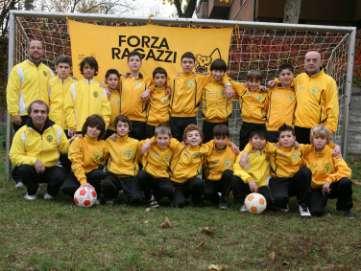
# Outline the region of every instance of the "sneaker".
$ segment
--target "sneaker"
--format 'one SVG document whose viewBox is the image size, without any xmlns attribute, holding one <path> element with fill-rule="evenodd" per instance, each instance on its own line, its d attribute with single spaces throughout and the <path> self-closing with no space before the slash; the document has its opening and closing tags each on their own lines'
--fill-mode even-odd
<svg viewBox="0 0 361 271">
<path fill-rule="evenodd" d="M 43 197 L 44 200 L 52 200 L 54 197 L 48 193 L 46 192 Z"/>
<path fill-rule="evenodd" d="M 36 200 L 37 197 L 36 194 L 32 195 L 29 195 L 27 192 L 24 196 L 24 199 L 29 200 L 29 201 Z"/>
<path fill-rule="evenodd" d="M 23 188 L 24 186 L 23 182 L 20 181 L 15 184 L 15 188 L 20 189 L 18 188 Z"/>
<path fill-rule="evenodd" d="M 344 217 L 352 219 L 356 217 L 355 216 L 352 212 L 351 210 L 347 210 L 343 212 Z"/>
<path fill-rule="evenodd" d="M 289 211 L 289 205 L 287 204 L 285 208 L 280 208 L 279 210 L 284 213 L 288 213 Z"/>
<path fill-rule="evenodd" d="M 307 206 L 299 204 L 298 206 L 299 208 L 299 212 L 301 217 L 311 217 L 311 214 Z"/>
<path fill-rule="evenodd" d="M 228 209 L 228 204 L 225 202 L 220 202 L 218 206 L 220 210 L 221 209 L 223 210 Z"/>
<path fill-rule="evenodd" d="M 159 206 L 158 202 L 154 199 L 152 200 L 150 200 L 149 205 L 148 207 L 153 208 L 158 208 Z"/>
<path fill-rule="evenodd" d="M 241 214 L 243 212 L 247 212 L 247 208 L 246 207 L 244 203 L 240 209 Z"/>
</svg>

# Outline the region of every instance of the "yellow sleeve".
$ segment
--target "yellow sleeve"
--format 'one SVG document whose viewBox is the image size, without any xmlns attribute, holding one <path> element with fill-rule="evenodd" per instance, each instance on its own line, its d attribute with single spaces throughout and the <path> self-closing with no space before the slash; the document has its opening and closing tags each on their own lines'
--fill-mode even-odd
<svg viewBox="0 0 361 271">
<path fill-rule="evenodd" d="M 106 125 L 106 127 L 108 127 L 110 123 L 111 113 L 111 106 L 109 101 L 107 97 L 105 89 L 103 89 L 104 93 L 104 96 L 102 102 L 102 114 L 104 121 Z"/>
<path fill-rule="evenodd" d="M 205 154 L 207 156 L 211 154 L 214 144 L 214 142 L 215 141 L 211 140 L 210 141 L 201 145 L 201 153 Z"/>
<path fill-rule="evenodd" d="M 27 155 L 25 148 L 25 144 L 23 140 L 21 138 L 23 131 L 24 130 L 19 130 L 14 136 L 9 153 L 9 157 L 13 165 L 17 166 L 25 164 L 26 165 L 34 165 L 37 159 L 36 157 L 31 156 Z"/>
<path fill-rule="evenodd" d="M 232 80 L 231 83 L 232 87 L 237 95 L 238 97 L 242 97 L 245 93 L 247 90 L 246 86 L 243 83 Z"/>
<path fill-rule="evenodd" d="M 342 157 L 333 157 L 333 161 L 336 171 L 336 172 L 330 175 L 328 181 L 331 182 L 336 182 L 342 178 L 347 177 L 347 178 L 351 178 L 351 174 L 352 172 L 350 168 L 349 168 L 347 164 Z"/>
<path fill-rule="evenodd" d="M 254 179 L 243 167 L 239 164 L 240 158 L 244 153 L 245 152 L 241 152 L 238 156 L 235 163 L 236 163 L 237 167 L 236 165 L 235 173 L 246 183 Z"/>
<path fill-rule="evenodd" d="M 19 115 L 19 91 L 21 87 L 21 84 L 20 79 L 17 73 L 16 68 L 13 68 L 10 73 L 8 80 L 6 92 L 7 106 L 8 114 L 12 116 Z"/>
<path fill-rule="evenodd" d="M 87 183 L 86 173 L 83 166 L 84 155 L 82 145 L 82 140 L 81 138 L 77 138 L 70 144 L 69 149 L 68 155 L 69 159 L 71 162 L 71 168 L 74 174 L 78 181 L 81 185 Z"/>
<path fill-rule="evenodd" d="M 338 90 L 336 82 L 332 79 L 329 84 L 327 89 L 322 92 L 322 96 L 321 98 L 323 102 L 322 103 L 324 107 L 323 109 L 325 116 L 323 116 L 322 120 L 325 124 L 326 128 L 327 128 L 333 133 L 335 133 L 337 129 L 339 112 L 338 94 Z"/>
<path fill-rule="evenodd" d="M 66 125 L 69 129 L 75 131 L 76 129 L 76 123 L 75 112 L 74 103 L 72 95 L 72 92 L 76 92 L 76 83 L 73 83 L 70 87 L 70 88 L 66 93 L 64 101 L 64 109 L 65 113 Z"/>
<path fill-rule="evenodd" d="M 202 74 L 196 74 L 196 80 L 197 86 L 196 93 L 197 95 L 196 100 L 196 104 L 199 104 L 201 100 L 203 92 L 204 89 L 206 85 L 210 82 L 212 78 L 211 75 L 207 74 L 208 75 Z"/>
<path fill-rule="evenodd" d="M 59 151 L 64 154 L 68 152 L 69 147 L 69 143 L 68 139 L 65 134 L 63 130 L 61 130 L 62 134 L 61 135 L 60 143 L 58 147 Z"/>
<path fill-rule="evenodd" d="M 181 149 L 183 144 L 180 142 L 175 138 L 171 138 L 169 146 L 170 149 L 174 152 L 179 151 L 177 150 Z"/>
</svg>

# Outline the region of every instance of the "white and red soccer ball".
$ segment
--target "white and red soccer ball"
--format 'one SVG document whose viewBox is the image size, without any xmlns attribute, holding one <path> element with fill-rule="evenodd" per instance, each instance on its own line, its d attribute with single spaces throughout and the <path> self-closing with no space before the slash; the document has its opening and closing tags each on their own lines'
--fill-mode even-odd
<svg viewBox="0 0 361 271">
<path fill-rule="evenodd" d="M 88 185 L 81 185 L 76 191 L 74 194 L 74 202 L 77 206 L 81 207 L 85 207 L 87 208 L 93 206 L 97 199 L 97 194 L 95 190 L 92 186 Z"/>
<path fill-rule="evenodd" d="M 267 203 L 265 198 L 262 194 L 253 192 L 247 195 L 244 202 L 246 208 L 250 213 L 255 214 L 259 214 L 263 212 L 266 208 L 267 207 Z"/>
</svg>

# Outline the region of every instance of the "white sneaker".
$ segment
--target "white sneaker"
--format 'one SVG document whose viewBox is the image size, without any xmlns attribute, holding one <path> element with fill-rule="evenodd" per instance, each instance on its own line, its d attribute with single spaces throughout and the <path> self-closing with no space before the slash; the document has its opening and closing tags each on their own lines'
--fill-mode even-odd
<svg viewBox="0 0 361 271">
<path fill-rule="evenodd" d="M 19 189 L 17 188 L 23 188 L 24 186 L 23 182 L 19 181 L 21 182 L 19 182 L 15 184 L 15 188 Z"/>
<path fill-rule="evenodd" d="M 247 208 L 246 207 L 244 203 L 240 209 L 241 214 L 243 212 L 247 212 Z"/>
<path fill-rule="evenodd" d="M 300 216 L 303 217 L 311 217 L 311 214 L 307 206 L 301 205 L 302 204 L 298 205 L 299 209 Z"/>
<path fill-rule="evenodd" d="M 31 201 L 36 200 L 37 197 L 36 194 L 32 195 L 29 195 L 27 192 L 24 196 L 24 199 Z"/>
<path fill-rule="evenodd" d="M 46 192 L 43 197 L 45 201 L 46 200 L 53 200 L 51 199 L 55 198 Z"/>
</svg>

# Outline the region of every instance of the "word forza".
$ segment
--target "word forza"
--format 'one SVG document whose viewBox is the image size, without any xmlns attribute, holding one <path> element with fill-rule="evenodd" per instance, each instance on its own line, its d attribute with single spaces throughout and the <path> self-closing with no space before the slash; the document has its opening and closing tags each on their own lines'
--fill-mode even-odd
<svg viewBox="0 0 361 271">
<path fill-rule="evenodd" d="M 156 36 L 134 36 L 136 35 L 129 36 L 123 35 L 119 35 L 118 40 L 118 47 L 112 47 L 111 50 L 112 59 L 122 59 L 127 58 L 130 52 L 135 51 L 141 55 L 143 60 L 148 60 L 150 59 L 155 61 L 172 63 L 176 63 L 177 56 L 177 52 L 170 50 L 168 43 L 166 38 L 160 38 Z M 123 49 L 120 47 L 126 47 Z"/>
</svg>

